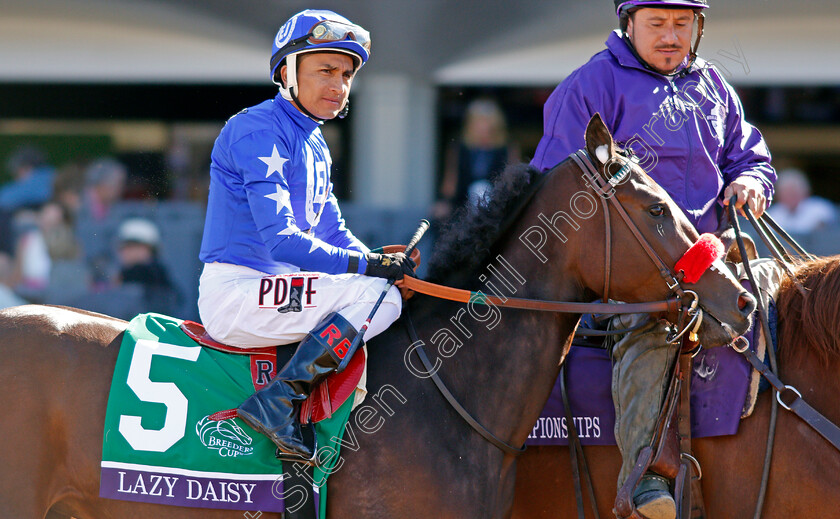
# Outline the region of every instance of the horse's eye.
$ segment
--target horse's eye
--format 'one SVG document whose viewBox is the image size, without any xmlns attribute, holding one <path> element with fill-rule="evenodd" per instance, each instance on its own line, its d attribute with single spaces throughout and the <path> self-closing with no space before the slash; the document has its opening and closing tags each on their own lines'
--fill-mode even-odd
<svg viewBox="0 0 840 519">
<path fill-rule="evenodd" d="M 658 217 L 662 216 L 666 213 L 665 206 L 662 204 L 655 204 L 649 208 L 649 212 L 651 216 Z"/>
</svg>

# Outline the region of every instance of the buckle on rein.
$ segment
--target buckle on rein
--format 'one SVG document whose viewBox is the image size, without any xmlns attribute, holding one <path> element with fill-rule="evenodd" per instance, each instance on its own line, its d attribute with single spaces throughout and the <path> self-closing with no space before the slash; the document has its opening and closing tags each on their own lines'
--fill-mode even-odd
<svg viewBox="0 0 840 519">
<path fill-rule="evenodd" d="M 688 340 L 697 343 L 699 340 L 697 333 L 703 321 L 703 311 L 699 307 L 699 297 L 697 293 L 691 290 L 683 290 L 683 297 L 688 296 L 692 296 L 692 301 L 687 305 L 683 303 L 680 309 L 680 314 L 678 326 L 666 339 L 666 343 L 670 345 L 676 344 L 685 333 L 688 332 Z M 687 315 L 691 319 L 683 326 Z"/>
</svg>

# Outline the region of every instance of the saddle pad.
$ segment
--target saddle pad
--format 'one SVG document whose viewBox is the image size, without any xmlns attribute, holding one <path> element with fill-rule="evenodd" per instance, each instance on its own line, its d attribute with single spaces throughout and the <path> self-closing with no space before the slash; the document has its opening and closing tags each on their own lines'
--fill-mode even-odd
<svg viewBox="0 0 840 519">
<path fill-rule="evenodd" d="M 275 448 L 272 442 L 236 418 L 212 422 L 208 417 L 219 410 L 236 407 L 254 391 L 248 356 L 224 353 L 197 345 L 180 330 L 180 320 L 157 314 L 143 314 L 133 319 L 125 332 L 116 364 L 106 411 L 101 469 L 100 496 L 115 499 L 193 507 L 273 512 L 284 511 L 284 496 L 297 492 L 295 499 L 300 499 L 301 486 L 284 490 L 284 480 L 297 464 L 282 465 L 274 456 Z M 312 484 L 321 491 L 313 498 L 325 514 L 326 478 L 339 463 L 341 439 L 354 402 L 350 399 L 329 418 L 315 425 L 320 465 L 313 471 Z"/>
<path fill-rule="evenodd" d="M 318 385 L 301 407 L 300 418 L 301 423 L 316 423 L 328 418 L 351 396 L 355 396 L 357 387 L 365 388 L 359 384 L 365 372 L 367 350 L 363 347 L 355 353 L 344 370 L 329 375 L 326 380 Z M 181 322 L 180 329 L 193 340 L 203 346 L 226 353 L 244 355 L 248 356 L 250 360 L 252 379 L 255 389 L 261 389 L 267 385 L 276 373 L 294 353 L 298 343 L 270 348 L 239 348 L 218 342 L 209 335 L 202 324 L 187 320 Z M 218 413 L 210 418 L 235 416 L 235 408 Z"/>
<path fill-rule="evenodd" d="M 707 437 L 736 434 L 751 382 L 752 368 L 743 356 L 727 346 L 703 350 L 694 358 L 691 383 L 691 424 L 693 437 Z M 603 349 L 573 346 L 565 361 L 567 389 L 577 432 L 583 445 L 615 445 L 615 411 L 611 394 L 612 365 L 609 353 Z M 527 440 L 525 445 L 568 445 L 568 430 L 558 381 L 553 389 L 548 401 Z M 752 328 L 745 335 L 752 350 L 757 349 Z"/>
</svg>

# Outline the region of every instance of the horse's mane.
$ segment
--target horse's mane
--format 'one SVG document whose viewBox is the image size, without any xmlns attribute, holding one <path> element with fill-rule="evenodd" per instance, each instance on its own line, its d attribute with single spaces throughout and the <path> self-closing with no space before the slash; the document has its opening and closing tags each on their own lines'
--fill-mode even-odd
<svg viewBox="0 0 840 519">
<path fill-rule="evenodd" d="M 516 164 L 509 166 L 497 176 L 488 192 L 478 204 L 466 204 L 457 210 L 450 220 L 443 226 L 430 261 L 428 278 L 433 281 L 457 284 L 467 281 L 469 274 L 485 263 L 490 255 L 493 246 L 512 220 L 517 217 L 521 204 L 531 193 L 530 187 L 540 175 L 539 171 L 527 164 Z"/>
<path fill-rule="evenodd" d="M 780 287 L 777 302 L 779 330 L 778 334 L 780 362 L 795 361 L 802 348 L 809 348 L 819 355 L 825 363 L 840 358 L 840 278 L 840 256 L 831 256 L 805 262 L 797 266 L 794 273 L 796 279 L 805 289 L 804 295 L 790 278 L 784 279 Z"/>
</svg>

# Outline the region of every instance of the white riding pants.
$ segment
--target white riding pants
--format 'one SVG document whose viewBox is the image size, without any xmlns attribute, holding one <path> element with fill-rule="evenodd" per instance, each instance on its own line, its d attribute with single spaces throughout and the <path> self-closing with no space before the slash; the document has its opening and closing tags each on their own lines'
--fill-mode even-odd
<svg viewBox="0 0 840 519">
<path fill-rule="evenodd" d="M 200 317 L 207 331 L 215 340 L 237 347 L 266 347 L 293 343 L 299 341 L 331 312 L 338 312 L 359 331 L 387 283 L 386 279 L 354 274 L 332 275 L 314 272 L 297 272 L 272 276 L 243 266 L 220 263 L 205 264 L 200 280 L 198 306 Z M 400 316 L 402 301 L 399 290 L 391 287 L 367 329 L 364 339 L 368 340 L 383 331 Z M 302 287 L 301 310 L 281 313 L 276 310 L 288 304 L 293 285 Z"/>
</svg>

